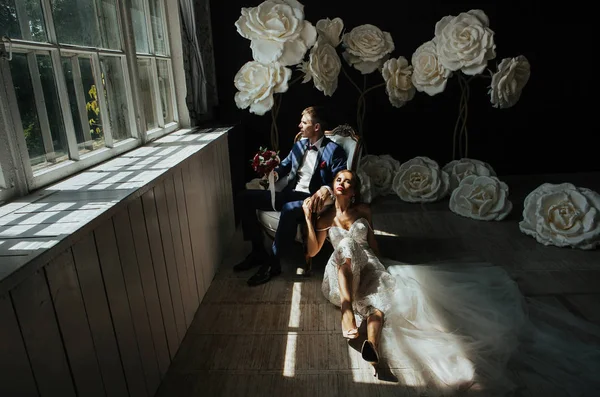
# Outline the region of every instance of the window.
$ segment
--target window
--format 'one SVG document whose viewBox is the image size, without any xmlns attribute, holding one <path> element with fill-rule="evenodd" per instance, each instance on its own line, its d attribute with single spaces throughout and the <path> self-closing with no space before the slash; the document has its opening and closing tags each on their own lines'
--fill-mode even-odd
<svg viewBox="0 0 600 397">
<path fill-rule="evenodd" d="M 168 127 L 177 122 L 176 110 L 173 101 L 173 83 L 171 62 L 169 58 L 169 47 L 166 35 L 164 2 L 157 0 L 132 0 L 131 12 L 136 46 L 138 74 L 143 101 L 147 129 L 151 135 L 154 131 Z"/>
<path fill-rule="evenodd" d="M 0 0 L 0 36 L 7 36 L 3 41 L 4 53 L 0 63 L 0 77 L 4 86 L 0 91 L 0 99 L 8 108 L 0 122 L 0 146 L 4 140 L 14 140 L 17 156 L 3 156 L 0 163 L 0 201 L 9 184 L 1 170 L 18 167 L 25 176 L 26 191 L 36 189 L 179 128 L 179 123 L 171 48 L 174 43 L 180 46 L 179 26 L 168 26 L 178 19 L 178 0 L 134 0 L 123 2 L 116 0 Z M 177 18 L 168 18 L 167 9 Z M 176 33 L 171 38 L 170 30 Z"/>
</svg>

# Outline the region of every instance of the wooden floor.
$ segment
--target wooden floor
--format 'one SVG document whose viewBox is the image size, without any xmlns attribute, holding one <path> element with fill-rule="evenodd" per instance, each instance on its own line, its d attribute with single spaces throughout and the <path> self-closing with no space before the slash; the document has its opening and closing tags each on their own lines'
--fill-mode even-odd
<svg viewBox="0 0 600 397">
<path fill-rule="evenodd" d="M 208 291 L 157 395 L 161 397 L 216 396 L 372 396 L 419 395 L 418 390 L 374 378 L 372 369 L 360 357 L 359 346 L 350 345 L 342 338 L 338 310 L 326 301 L 320 290 L 324 265 L 332 249 L 328 247 L 315 258 L 315 270 L 311 278 L 294 276 L 295 267 L 302 262 L 284 262 L 284 274 L 259 287 L 248 287 L 245 280 L 254 272 L 232 273 L 231 267 L 245 256 L 250 246 L 241 243 L 239 234 Z M 600 192 L 600 176 L 583 174 L 537 178 L 506 178 L 515 208 L 509 218 L 501 222 L 480 222 L 459 217 L 448 210 L 447 201 L 424 205 L 404 203 L 392 196 L 378 199 L 372 205 L 377 238 L 383 255 L 407 263 L 486 262 L 505 267 L 518 282 L 525 295 L 554 304 L 558 310 L 567 310 L 600 325 L 600 250 L 586 251 L 544 246 L 519 231 L 518 224 L 522 216 L 522 202 L 526 194 L 543 182 L 573 182 Z M 541 382 L 523 374 L 517 374 L 523 385 L 518 396 L 554 396 L 554 392 Z M 410 381 L 411 374 L 393 370 Z"/>
</svg>

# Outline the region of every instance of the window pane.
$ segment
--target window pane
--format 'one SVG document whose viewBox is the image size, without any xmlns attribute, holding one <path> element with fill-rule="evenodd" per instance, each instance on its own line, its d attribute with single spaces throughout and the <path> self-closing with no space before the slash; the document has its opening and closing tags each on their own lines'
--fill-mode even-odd
<svg viewBox="0 0 600 397">
<path fill-rule="evenodd" d="M 104 146 L 104 131 L 102 123 L 102 116 L 98 99 L 97 80 L 93 73 L 92 62 L 90 57 L 79 56 L 79 62 L 81 73 L 81 79 L 85 95 L 88 125 L 89 127 L 89 136 L 93 142 L 93 148 L 96 149 Z"/>
<path fill-rule="evenodd" d="M 105 95 L 107 97 L 109 118 L 112 129 L 112 137 L 115 142 L 131 137 L 131 131 L 128 124 L 129 108 L 127 100 L 126 92 L 125 76 L 120 57 L 101 57 L 100 59 L 103 78 L 103 83 Z"/>
<path fill-rule="evenodd" d="M 100 38 L 97 13 L 93 0 L 51 0 L 52 11 L 58 42 L 66 44 L 91 46 L 94 47 L 100 47 Z"/>
<path fill-rule="evenodd" d="M 160 55 L 168 55 L 167 50 L 166 34 L 164 24 L 164 16 L 160 0 L 150 0 L 150 13 L 154 46 L 154 53 Z"/>
<path fill-rule="evenodd" d="M 79 57 L 71 57 L 67 58 L 63 58 L 63 68 L 66 80 L 71 112 L 75 129 L 76 140 L 78 144 L 78 148 L 80 155 L 104 146 L 104 138 L 101 133 L 100 116 L 97 100 L 91 96 L 95 88 L 94 84 L 88 87 L 84 82 L 83 76 L 89 76 L 93 74 L 91 70 L 85 71 L 81 69 L 91 69 L 91 64 L 89 58 Z M 98 109 L 98 115 L 94 112 Z M 91 83 L 87 80 L 87 84 Z"/>
<path fill-rule="evenodd" d="M 173 110 L 173 102 L 171 92 L 171 86 L 168 61 L 156 59 L 157 66 L 159 89 L 160 94 L 161 106 L 163 112 L 163 116 L 165 124 L 174 121 Z"/>
<path fill-rule="evenodd" d="M 121 49 L 121 36 L 118 21 L 116 0 L 97 0 L 99 9 L 100 19 L 100 29 L 102 33 L 102 44 L 105 48 L 116 49 Z"/>
<path fill-rule="evenodd" d="M 63 56 L 62 61 L 63 71 L 64 71 L 69 99 L 70 108 L 73 120 L 77 142 L 80 154 L 84 148 L 84 143 L 83 132 L 79 108 L 78 108 L 73 71 L 73 66 L 71 58 L 64 58 Z"/>
<path fill-rule="evenodd" d="M 68 145 L 62 117 L 62 113 L 58 93 L 55 82 L 55 75 L 50 55 L 37 55 L 38 65 L 45 103 L 54 150 L 57 158 L 56 161 L 62 161 L 68 159 Z"/>
<path fill-rule="evenodd" d="M 11 0 L 0 0 L 0 36 L 5 35 L 12 38 L 36 41 L 47 41 L 45 25 L 40 0 Z"/>
<path fill-rule="evenodd" d="M 34 171 L 49 165 L 68 159 L 67 141 L 61 116 L 60 104 L 55 85 L 53 66 L 49 55 L 14 54 L 10 65 L 12 77 L 23 127 L 24 134 L 31 165 Z"/>
<path fill-rule="evenodd" d="M 144 7 L 144 0 L 131 0 L 131 13 L 133 24 L 136 48 L 136 53 L 143 53 L 147 54 L 150 53 L 148 37 L 148 31 L 145 14 Z"/>
<path fill-rule="evenodd" d="M 22 123 L 26 144 L 32 164 L 35 164 L 34 160 L 45 155 L 44 147 L 39 120 L 36 108 L 33 86 L 30 77 L 30 73 L 26 54 L 13 54 L 13 59 L 9 64 L 11 68 L 11 73 Z M 37 163 L 45 161 L 45 158 L 41 158 Z"/>
<path fill-rule="evenodd" d="M 158 127 L 154 104 L 154 96 L 152 92 L 152 67 L 150 59 L 138 59 L 138 65 L 140 84 L 141 91 L 146 119 L 146 125 L 147 131 Z"/>
</svg>

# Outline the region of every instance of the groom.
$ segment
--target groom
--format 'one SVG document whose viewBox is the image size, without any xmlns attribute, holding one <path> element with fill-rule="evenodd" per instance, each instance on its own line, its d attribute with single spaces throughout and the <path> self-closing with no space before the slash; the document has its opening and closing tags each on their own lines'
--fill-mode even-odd
<svg viewBox="0 0 600 397">
<path fill-rule="evenodd" d="M 262 230 L 257 219 L 256 210 L 272 210 L 270 192 L 266 190 L 243 190 L 238 199 L 238 205 L 241 214 L 244 239 L 252 241 L 252 252 L 240 263 L 234 266 L 234 271 L 243 271 L 260 265 L 258 271 L 247 281 L 250 286 L 256 286 L 267 282 L 273 277 L 281 274 L 280 257 L 293 242 L 299 223 L 305 220 L 301 203 L 310 196 L 313 212 L 319 211 L 327 200 L 334 197 L 330 187 L 337 172 L 347 168 L 347 156 L 343 148 L 323 135 L 325 130 L 329 128 L 323 108 L 309 107 L 303 111 L 299 127 L 303 138 L 294 144 L 291 151 L 275 170 L 276 180 L 288 181 L 282 191 L 276 193 L 275 208 L 281 212 L 271 252 L 267 252 L 264 247 Z"/>
</svg>

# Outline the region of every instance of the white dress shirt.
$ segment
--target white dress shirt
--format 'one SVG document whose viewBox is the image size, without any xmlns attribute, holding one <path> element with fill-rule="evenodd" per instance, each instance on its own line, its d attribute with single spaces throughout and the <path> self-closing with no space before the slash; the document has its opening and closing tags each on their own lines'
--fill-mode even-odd
<svg viewBox="0 0 600 397">
<path fill-rule="evenodd" d="M 310 193 L 309 188 L 310 182 L 314 172 L 318 154 L 318 150 L 321 146 L 323 140 L 323 136 L 313 145 L 318 149 L 316 150 L 311 150 L 307 149 L 304 156 L 302 163 L 298 171 L 298 181 L 295 190 L 303 192 Z"/>
</svg>

